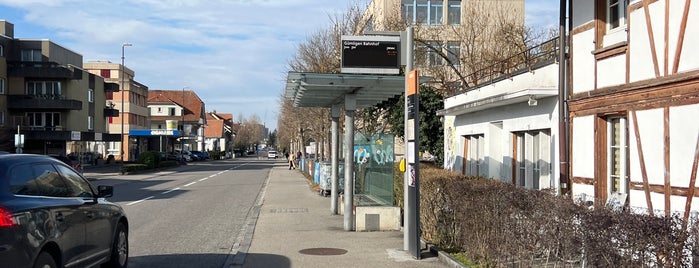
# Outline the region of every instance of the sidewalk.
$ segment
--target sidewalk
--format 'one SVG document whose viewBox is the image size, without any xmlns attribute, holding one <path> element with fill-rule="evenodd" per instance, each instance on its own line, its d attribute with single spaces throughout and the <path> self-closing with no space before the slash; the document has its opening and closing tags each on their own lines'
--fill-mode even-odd
<svg viewBox="0 0 699 268">
<path fill-rule="evenodd" d="M 321 196 L 310 190 L 308 182 L 298 170 L 289 170 L 285 167 L 278 166 L 271 169 L 265 190 L 258 199 L 258 210 L 253 212 L 248 223 L 248 230 L 240 245 L 240 249 L 232 261 L 234 267 L 386 267 L 449 267 L 446 262 L 442 262 L 436 257 L 428 257 L 417 261 L 408 252 L 403 250 L 403 233 L 398 231 L 378 232 L 365 232 L 343 231 L 343 215 L 331 215 L 329 198 Z"/>
</svg>

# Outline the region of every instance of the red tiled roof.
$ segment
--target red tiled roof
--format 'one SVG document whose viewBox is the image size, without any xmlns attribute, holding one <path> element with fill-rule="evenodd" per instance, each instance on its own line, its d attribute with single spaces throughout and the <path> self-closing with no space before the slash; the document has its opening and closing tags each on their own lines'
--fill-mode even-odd
<svg viewBox="0 0 699 268">
<path fill-rule="evenodd" d="M 184 119 L 185 122 L 198 122 L 200 118 L 205 118 L 204 114 L 204 103 L 193 90 L 148 90 L 148 103 L 174 103 L 185 108 Z"/>
</svg>

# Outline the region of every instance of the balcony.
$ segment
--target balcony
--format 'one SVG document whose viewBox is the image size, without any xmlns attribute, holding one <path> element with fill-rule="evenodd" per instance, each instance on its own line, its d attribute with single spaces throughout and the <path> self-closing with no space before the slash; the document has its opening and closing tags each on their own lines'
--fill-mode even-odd
<svg viewBox="0 0 699 268">
<path fill-rule="evenodd" d="M 36 110 L 82 110 L 82 101 L 69 99 L 65 99 L 65 97 L 61 95 L 8 95 L 8 109 L 18 109 L 27 110 L 31 109 Z"/>
<path fill-rule="evenodd" d="M 119 112 L 121 112 L 117 109 L 109 108 L 105 108 L 104 111 L 104 116 L 107 117 L 119 117 Z"/>
<path fill-rule="evenodd" d="M 104 84 L 104 91 L 107 92 L 119 92 L 119 84 L 116 83 L 106 82 Z"/>
<path fill-rule="evenodd" d="M 8 75 L 10 76 L 30 78 L 57 79 L 82 79 L 82 71 L 78 70 L 72 65 L 63 65 L 52 62 L 8 62 Z"/>
</svg>

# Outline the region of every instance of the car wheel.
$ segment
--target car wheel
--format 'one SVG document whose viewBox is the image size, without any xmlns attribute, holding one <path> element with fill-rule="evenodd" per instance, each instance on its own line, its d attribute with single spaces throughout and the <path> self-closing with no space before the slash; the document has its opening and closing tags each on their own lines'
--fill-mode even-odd
<svg viewBox="0 0 699 268">
<path fill-rule="evenodd" d="M 125 227 L 122 223 L 118 223 L 111 251 L 111 255 L 110 260 L 105 267 L 114 268 L 126 268 L 128 264 L 128 234 Z"/>
<path fill-rule="evenodd" d="M 56 268 L 57 266 L 54 259 L 53 260 L 53 256 L 49 254 L 50 253 L 43 251 L 45 252 L 41 252 L 37 258 L 33 267 L 36 268 Z"/>
</svg>

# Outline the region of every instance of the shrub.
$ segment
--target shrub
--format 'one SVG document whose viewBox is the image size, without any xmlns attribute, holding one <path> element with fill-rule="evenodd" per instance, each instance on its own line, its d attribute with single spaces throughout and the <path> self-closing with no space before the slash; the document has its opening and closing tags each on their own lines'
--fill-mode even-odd
<svg viewBox="0 0 699 268">
<path fill-rule="evenodd" d="M 160 161 L 160 153 L 158 152 L 148 151 L 150 152 L 145 152 L 140 154 L 138 159 L 138 163 L 143 164 L 147 167 L 147 168 L 152 169 L 159 167 Z"/>
</svg>

